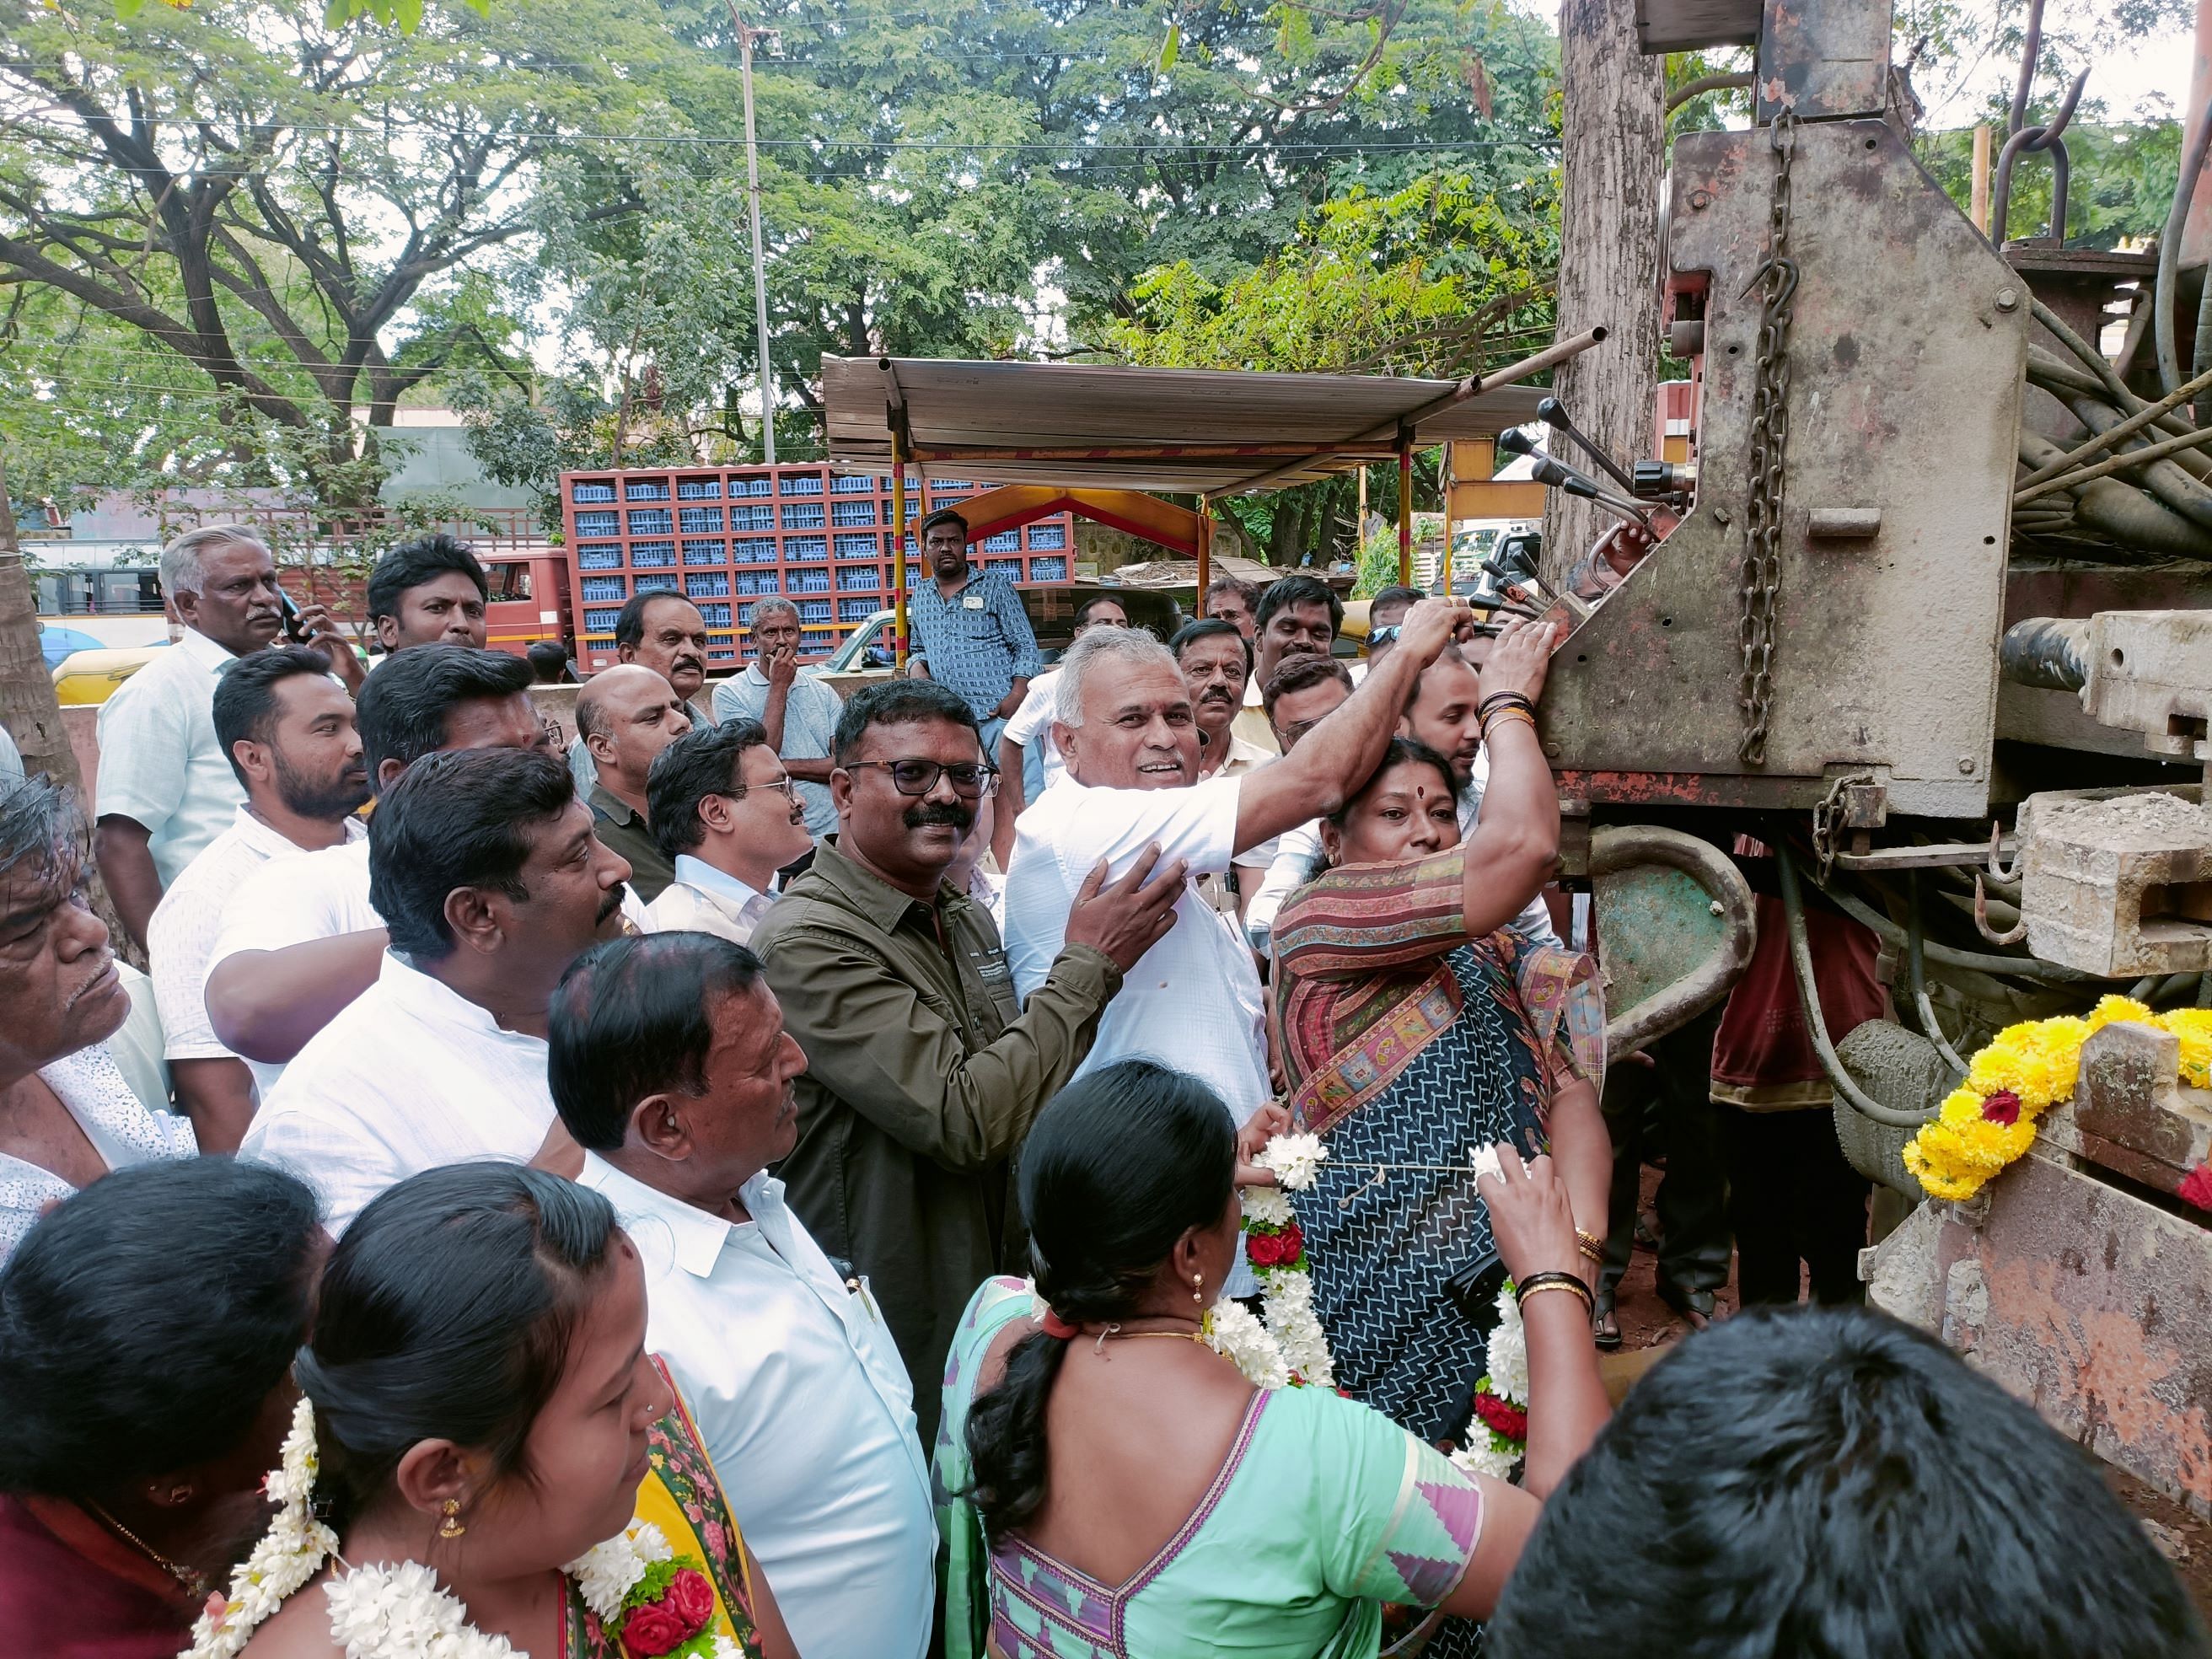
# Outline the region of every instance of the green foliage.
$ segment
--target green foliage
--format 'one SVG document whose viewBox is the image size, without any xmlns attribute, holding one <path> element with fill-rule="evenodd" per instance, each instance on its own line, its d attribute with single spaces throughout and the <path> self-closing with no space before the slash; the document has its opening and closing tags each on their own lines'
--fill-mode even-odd
<svg viewBox="0 0 2212 1659">
<path fill-rule="evenodd" d="M 1387 586 L 1397 585 L 1399 575 L 1399 547 L 1395 525 L 1376 529 L 1361 544 L 1357 561 L 1357 575 L 1351 596 L 1355 599 L 1366 599 Z"/>
</svg>

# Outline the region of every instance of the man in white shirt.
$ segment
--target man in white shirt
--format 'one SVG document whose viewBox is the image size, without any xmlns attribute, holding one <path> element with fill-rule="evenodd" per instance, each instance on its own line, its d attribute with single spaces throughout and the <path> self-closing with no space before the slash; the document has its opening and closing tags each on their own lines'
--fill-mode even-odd
<svg viewBox="0 0 2212 1659">
<path fill-rule="evenodd" d="M 283 1165 L 318 1188 L 328 1230 L 339 1234 L 375 1194 L 421 1170 L 479 1157 L 529 1160 L 542 1149 L 555 1120 L 545 1075 L 546 1006 L 562 974 L 590 944 L 620 932 L 627 865 L 599 841 L 562 762 L 539 750 L 501 748 L 431 755 L 414 763 L 380 797 L 369 833 L 372 902 L 388 925 L 390 941 L 378 980 L 301 1050 L 257 1115 L 240 1152 Z"/>
<path fill-rule="evenodd" d="M 1172 654 L 1148 635 L 1125 629 L 1094 629 L 1062 660 L 1056 736 L 1069 773 L 1021 821 L 1006 893 L 1009 954 L 1018 992 L 1025 996 L 1051 966 L 1073 894 L 1102 859 L 1110 878 L 1155 844 L 1164 860 L 1185 860 L 1194 877 L 1228 870 L 1237 854 L 1341 804 L 1376 765 L 1419 673 L 1471 618 L 1463 604 L 1437 600 L 1415 609 L 1400 648 L 1339 711 L 1283 759 L 1241 775 L 1221 775 L 1196 785 L 1200 744 L 1189 693 Z M 1188 883 L 1170 931 L 1134 964 L 1101 1016 L 1097 1036 L 1076 1075 L 1134 1056 L 1155 1059 L 1204 1079 L 1219 1093 L 1240 1124 L 1269 1098 L 1261 992 L 1251 953 L 1234 922 L 1218 915 Z"/>
<path fill-rule="evenodd" d="M 649 1347 L 670 1365 L 727 1486 L 731 1505 L 800 1652 L 810 1659 L 921 1659 L 932 1633 L 935 1543 L 931 1489 L 904 1364 L 866 1280 L 846 1281 L 785 1202 L 783 1184 L 766 1173 L 797 1141 L 796 1079 L 806 1065 L 752 954 L 725 940 L 686 933 L 612 941 L 580 957 L 555 994 L 550 1018 L 550 1080 L 564 1127 L 586 1151 L 580 1182 L 612 1202 L 646 1266 Z"/>
<path fill-rule="evenodd" d="M 386 942 L 384 921 L 370 901 L 369 845 L 363 840 L 310 854 L 274 859 L 240 886 L 227 906 L 210 959 L 204 1000 L 216 1038 L 249 1061 L 264 1101 L 288 1060 L 325 1024 L 379 978 Z M 547 738 L 526 694 L 532 672 L 525 660 L 501 652 L 427 644 L 395 653 L 371 676 L 358 701 L 356 716 L 369 781 L 379 791 L 388 788 L 409 764 L 434 751 L 498 747 L 544 750 Z"/>
<path fill-rule="evenodd" d="M 156 653 L 101 704 L 97 719 L 100 757 L 94 857 L 119 915 L 132 938 L 142 944 L 163 890 L 204 848 L 230 826 L 246 796 L 213 730 L 212 702 L 217 678 L 238 658 L 268 646 L 283 629 L 282 604 L 273 562 L 267 548 L 244 526 L 221 524 L 186 532 L 166 545 L 160 558 L 163 593 L 184 629 L 174 645 Z M 302 629 L 358 683 L 359 664 L 319 605 L 301 611 Z"/>
<path fill-rule="evenodd" d="M 1000 732 L 995 761 L 1000 773 L 992 848 L 1002 871 L 1011 857 L 1014 823 L 1029 801 L 1062 775 L 1064 764 L 1051 734 L 1058 670 L 1052 668 L 1032 678 L 1022 704 Z M 1086 599 L 1075 613 L 1072 637 L 1079 638 L 1091 625 L 1128 627 L 1127 611 L 1120 600 L 1103 594 Z"/>
<path fill-rule="evenodd" d="M 702 930 L 744 945 L 772 902 L 770 888 L 779 870 L 808 854 L 813 844 L 798 790 L 759 721 L 741 718 L 692 731 L 669 745 L 653 763 L 647 781 L 647 817 L 661 851 L 672 860 L 675 878 L 646 909 L 643 926 L 647 932 Z"/>
<path fill-rule="evenodd" d="M 1315 575 L 1299 573 L 1279 578 L 1261 593 L 1255 612 L 1255 671 L 1246 687 L 1244 706 L 1237 717 L 1235 730 L 1247 742 L 1273 752 L 1276 744 L 1265 714 L 1263 690 L 1282 663 L 1299 654 L 1329 655 L 1342 624 L 1343 605 L 1334 590 Z"/>
<path fill-rule="evenodd" d="M 167 888 L 149 925 L 149 955 L 177 1104 L 191 1116 L 202 1152 L 234 1152 L 251 1120 L 255 1104 L 254 1079 L 246 1063 L 217 1038 L 205 1013 L 204 980 L 227 903 L 243 883 L 272 858 L 343 845 L 366 835 L 355 814 L 370 796 L 353 703 L 331 678 L 321 653 L 295 647 L 266 649 L 234 662 L 215 689 L 213 717 L 217 739 L 247 794 L 233 825 L 203 850 Z"/>
<path fill-rule="evenodd" d="M 829 787 L 834 735 L 843 702 L 836 690 L 818 678 L 799 673 L 797 659 L 801 640 L 801 621 L 796 606 L 789 600 L 773 597 L 758 601 L 750 629 L 759 648 L 759 659 L 715 687 L 711 702 L 717 721 L 746 719 L 760 722 L 769 744 L 795 782 L 811 839 L 816 840 L 836 831 L 837 816 Z"/>
</svg>

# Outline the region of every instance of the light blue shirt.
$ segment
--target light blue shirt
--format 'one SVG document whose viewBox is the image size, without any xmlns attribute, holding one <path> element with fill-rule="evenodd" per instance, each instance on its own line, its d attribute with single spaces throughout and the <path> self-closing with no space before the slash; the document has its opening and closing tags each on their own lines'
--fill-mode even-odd
<svg viewBox="0 0 2212 1659">
<path fill-rule="evenodd" d="M 188 628 L 172 647 L 157 653 L 100 705 L 97 722 L 100 752 L 95 782 L 96 817 L 119 816 L 145 828 L 159 879 L 166 889 L 200 851 L 232 825 L 246 796 L 215 736 L 212 700 L 221 673 L 237 659 L 226 648 Z"/>
<path fill-rule="evenodd" d="M 0 781 L 22 779 L 25 775 L 19 749 L 13 738 L 4 726 L 0 726 Z"/>
<path fill-rule="evenodd" d="M 780 757 L 787 760 L 830 759 L 836 727 L 842 711 L 842 701 L 835 689 L 814 676 L 801 673 L 787 690 Z M 739 718 L 762 720 L 769 693 L 766 675 L 757 663 L 714 687 L 714 707 L 717 722 Z M 817 840 L 837 830 L 837 817 L 827 784 L 794 780 L 810 834 Z"/>
<path fill-rule="evenodd" d="M 690 854 L 678 854 L 674 860 L 674 880 L 722 897 L 740 908 L 755 898 L 764 896 L 744 883 Z"/>
<path fill-rule="evenodd" d="M 997 709 L 1016 679 L 1034 679 L 1042 667 L 1036 640 L 1018 591 L 1005 572 L 972 568 L 969 580 L 947 600 L 933 580 L 925 578 L 909 596 L 909 622 L 931 678 L 965 699 L 980 725 L 997 718 Z"/>
</svg>

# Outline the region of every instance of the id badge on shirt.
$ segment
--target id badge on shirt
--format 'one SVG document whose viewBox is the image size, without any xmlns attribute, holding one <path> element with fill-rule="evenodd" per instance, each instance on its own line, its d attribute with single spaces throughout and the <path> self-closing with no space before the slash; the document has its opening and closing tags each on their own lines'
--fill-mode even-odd
<svg viewBox="0 0 2212 1659">
<path fill-rule="evenodd" d="M 962 603 L 964 609 L 973 611 L 980 611 L 985 609 L 985 599 L 980 595 L 969 595 L 963 598 Z"/>
</svg>

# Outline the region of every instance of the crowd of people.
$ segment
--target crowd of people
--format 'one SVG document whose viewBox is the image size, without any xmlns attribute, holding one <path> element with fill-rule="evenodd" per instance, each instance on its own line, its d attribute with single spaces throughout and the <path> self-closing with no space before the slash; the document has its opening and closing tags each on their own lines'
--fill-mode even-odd
<svg viewBox="0 0 2212 1659">
<path fill-rule="evenodd" d="M 801 666 L 796 610 L 760 601 L 743 670 L 711 683 L 706 622 L 673 588 L 634 595 L 616 623 L 617 663 L 574 690 L 573 741 L 532 699 L 568 665 L 487 649 L 483 569 L 448 536 L 394 549 L 367 584 L 373 671 L 317 606 L 287 629 L 273 561 L 246 529 L 196 530 L 162 554 L 181 639 L 104 706 L 94 801 L 39 777 L 0 780 L 0 1651 L 100 1659 L 662 1655 L 868 1659 L 1381 1655 L 2207 1655 L 2181 1586 L 2080 1453 L 1932 1342 L 1859 1306 L 1838 1253 L 1867 1214 L 1759 963 L 1729 1006 L 1648 1063 L 1608 1065 L 1588 916 L 1554 887 L 1561 810 L 1534 725 L 1555 632 L 1398 587 L 1374 596 L 1364 659 L 1340 659 L 1340 599 L 1311 574 L 1215 587 L 1165 641 L 1100 596 L 1048 670 L 1017 592 L 969 563 L 967 525 L 948 512 L 924 521 L 915 672 L 841 695 Z M 1820 1307 L 1747 1311 L 1684 1343 L 1613 1407 L 1599 1357 L 1632 1239 L 1658 1223 L 1665 1284 L 1693 1326 L 1717 1321 L 1731 1217 L 1744 1225 L 1743 1302 L 1796 1303 L 1801 1262 Z M 1222 1336 L 1261 1288 L 1247 1204 L 1294 1217 L 1336 1386 L 1255 1385 Z M 1457 1461 L 1515 1296 L 1528 1405 L 1515 1480 Z M 94 867 L 151 978 L 130 971 L 85 893 Z M 1849 1006 L 1858 942 L 1832 917 L 1820 959 Z M 1758 1199 L 1732 1194 L 1757 1158 L 1790 1164 Z M 1583 562 L 1593 585 L 1642 550 L 1618 542 Z M 1647 1151 L 1668 1170 L 1650 1218 L 1636 1175 Z M 1310 1181 L 1283 1176 L 1279 1145 L 1311 1146 Z"/>
</svg>

